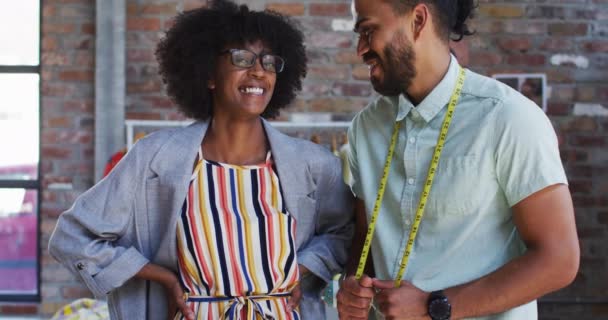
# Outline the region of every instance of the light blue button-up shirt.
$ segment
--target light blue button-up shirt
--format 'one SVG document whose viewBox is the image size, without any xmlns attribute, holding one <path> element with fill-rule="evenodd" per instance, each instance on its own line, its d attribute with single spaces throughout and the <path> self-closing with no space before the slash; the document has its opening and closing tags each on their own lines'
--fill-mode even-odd
<svg viewBox="0 0 608 320">
<path fill-rule="evenodd" d="M 449 132 L 404 279 L 425 291 L 439 290 L 472 281 L 496 270 L 513 258 L 525 253 L 525 247 L 513 222 L 511 207 L 530 195 L 548 186 L 567 182 L 558 150 L 558 142 L 552 125 L 541 109 L 518 92 L 499 82 L 467 70 L 463 90 Z M 443 79 L 419 105 L 415 106 L 404 96 L 379 98 L 356 116 L 349 131 L 349 139 L 351 150 L 349 161 L 353 177 L 352 190 L 356 196 L 364 201 L 369 221 L 373 208 L 395 121 L 403 121 L 399 134 L 372 245 L 372 255 L 377 278 L 394 279 L 397 275 L 436 143 L 458 75 L 458 61 L 452 56 L 449 68 Z M 537 319 L 536 301 L 498 315 L 482 319 Z"/>
</svg>

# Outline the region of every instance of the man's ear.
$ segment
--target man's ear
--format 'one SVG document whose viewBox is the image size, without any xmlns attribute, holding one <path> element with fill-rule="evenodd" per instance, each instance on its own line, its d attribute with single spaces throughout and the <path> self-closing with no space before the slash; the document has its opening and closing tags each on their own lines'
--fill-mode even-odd
<svg viewBox="0 0 608 320">
<path fill-rule="evenodd" d="M 431 16 L 430 8 L 424 3 L 420 3 L 413 8 L 412 13 L 412 22 L 413 37 L 416 41 L 420 36 L 427 28 L 431 24 L 429 23 Z"/>
</svg>

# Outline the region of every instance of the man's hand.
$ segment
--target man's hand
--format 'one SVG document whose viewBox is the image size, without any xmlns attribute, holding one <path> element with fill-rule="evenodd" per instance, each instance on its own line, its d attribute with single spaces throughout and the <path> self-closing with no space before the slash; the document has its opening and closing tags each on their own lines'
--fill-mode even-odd
<svg viewBox="0 0 608 320">
<path fill-rule="evenodd" d="M 368 319 L 369 310 L 375 293 L 372 287 L 372 279 L 365 274 L 358 282 L 352 274 L 346 278 L 341 284 L 337 296 L 337 306 L 340 319 Z"/>
<path fill-rule="evenodd" d="M 396 288 L 393 280 L 381 280 L 373 279 L 372 283 L 377 292 L 375 298 L 379 310 L 387 320 L 400 319 L 414 320 L 415 319 L 428 319 L 427 310 L 427 301 L 430 294 L 423 291 L 406 281 L 402 281 L 400 287 Z"/>
</svg>

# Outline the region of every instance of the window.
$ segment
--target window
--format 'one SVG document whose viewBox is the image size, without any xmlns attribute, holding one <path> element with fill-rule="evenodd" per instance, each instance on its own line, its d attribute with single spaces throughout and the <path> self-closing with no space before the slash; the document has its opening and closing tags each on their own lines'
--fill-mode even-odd
<svg viewBox="0 0 608 320">
<path fill-rule="evenodd" d="M 0 249 L 0 301 L 39 301 L 39 212 L 40 180 L 39 176 L 40 148 L 40 0 L 0 0 Z"/>
</svg>

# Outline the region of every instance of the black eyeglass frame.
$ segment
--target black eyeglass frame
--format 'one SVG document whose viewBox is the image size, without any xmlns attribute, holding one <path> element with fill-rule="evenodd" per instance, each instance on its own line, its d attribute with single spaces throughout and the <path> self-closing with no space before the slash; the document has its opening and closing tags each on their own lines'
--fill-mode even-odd
<svg viewBox="0 0 608 320">
<path fill-rule="evenodd" d="M 258 59 L 261 59 L 261 65 L 264 70 L 270 72 L 277 73 L 281 73 L 284 69 L 286 63 L 284 59 L 277 55 L 265 53 L 259 54 L 247 49 L 238 49 L 234 48 L 232 49 L 228 49 L 220 52 L 220 55 L 231 53 L 231 63 L 235 66 L 241 68 L 250 68 L 254 66 Z M 248 66 L 244 66 L 238 65 L 235 61 L 235 53 L 240 51 L 244 51 L 252 54 L 255 58 L 252 63 Z M 271 70 L 267 69 L 264 63 L 264 57 L 268 56 L 274 57 L 275 61 L 274 65 L 276 70 Z M 280 68 L 276 68 L 279 66 L 276 62 L 280 62 Z"/>
</svg>

